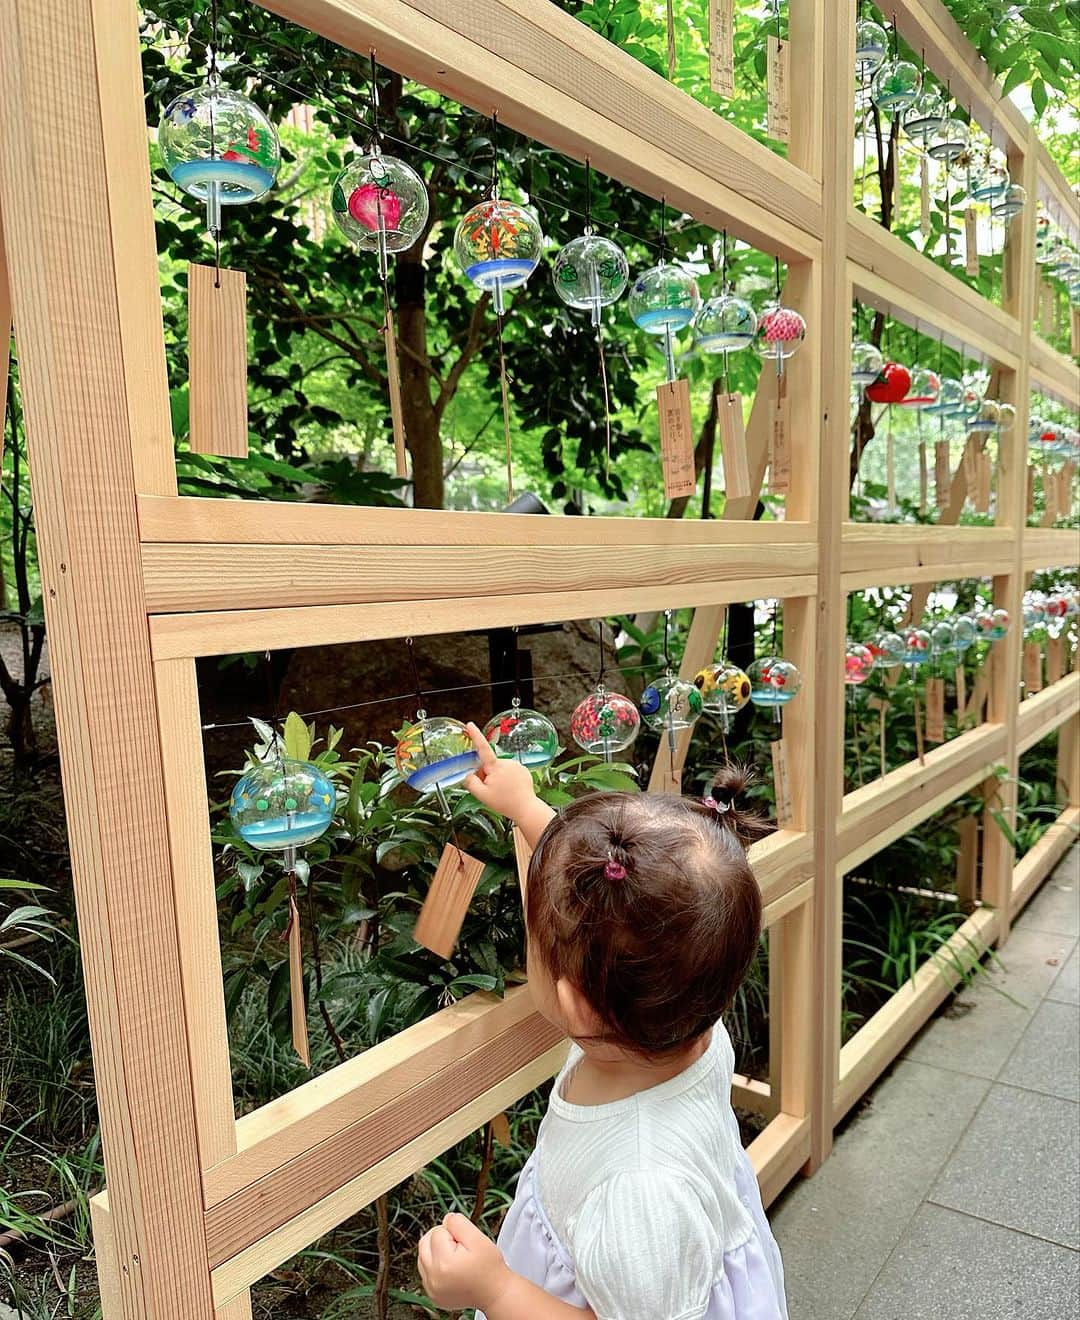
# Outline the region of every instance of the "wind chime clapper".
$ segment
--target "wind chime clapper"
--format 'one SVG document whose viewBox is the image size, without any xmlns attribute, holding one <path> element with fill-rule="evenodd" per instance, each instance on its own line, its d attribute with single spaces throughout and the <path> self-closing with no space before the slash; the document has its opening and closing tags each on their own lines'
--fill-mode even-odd
<svg viewBox="0 0 1080 1320">
<path fill-rule="evenodd" d="M 457 225 L 454 240 L 455 256 L 465 275 L 480 291 L 491 293 L 497 324 L 500 384 L 506 454 L 508 503 L 513 501 L 513 485 L 509 396 L 503 333 L 506 291 L 524 285 L 539 263 L 544 241 L 540 221 L 531 209 L 500 197 L 498 130 L 498 115 L 492 114 L 492 166 L 489 196 L 466 212 Z"/>
<path fill-rule="evenodd" d="M 406 441 L 400 386 L 395 327 L 389 287 L 390 255 L 411 249 L 427 230 L 430 205 L 426 186 L 420 175 L 406 162 L 383 153 L 379 114 L 376 54 L 372 50 L 369 87 L 371 124 L 371 137 L 363 153 L 352 159 L 335 180 L 331 193 L 331 210 L 340 231 L 363 252 L 375 252 L 383 305 L 383 336 L 387 367 L 387 385 L 394 435 L 396 475 L 404 479 L 407 475 Z"/>
</svg>

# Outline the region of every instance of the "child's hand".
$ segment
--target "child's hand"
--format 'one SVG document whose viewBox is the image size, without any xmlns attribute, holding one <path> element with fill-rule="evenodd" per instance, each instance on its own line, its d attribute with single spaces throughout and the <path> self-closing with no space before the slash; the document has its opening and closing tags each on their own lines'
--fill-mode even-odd
<svg viewBox="0 0 1080 1320">
<path fill-rule="evenodd" d="M 462 786 L 470 792 L 484 805 L 515 822 L 519 822 L 528 817 L 536 802 L 536 797 L 531 772 L 515 758 L 500 758 L 475 723 L 468 723 L 466 728 L 480 760 L 480 769 L 463 780 Z"/>
<path fill-rule="evenodd" d="M 486 1311 L 512 1281 L 513 1276 L 497 1245 L 462 1214 L 449 1214 L 442 1225 L 431 1230 L 420 1241 L 418 1252 L 419 1271 L 426 1293 L 436 1305 L 446 1310 L 456 1310 L 474 1306 Z M 470 726 L 475 742 L 476 729 Z"/>
</svg>

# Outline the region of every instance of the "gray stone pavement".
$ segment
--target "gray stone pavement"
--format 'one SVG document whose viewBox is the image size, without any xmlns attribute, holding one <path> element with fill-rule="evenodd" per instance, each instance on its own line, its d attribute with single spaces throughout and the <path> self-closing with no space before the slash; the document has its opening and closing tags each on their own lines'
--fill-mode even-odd
<svg viewBox="0 0 1080 1320">
<path fill-rule="evenodd" d="M 833 1154 L 813 1179 L 795 1182 L 770 1211 L 784 1258 L 792 1320 L 1080 1320 L 1080 847 L 1074 847 L 1023 912 L 995 966 L 927 1025 L 837 1136 Z"/>
</svg>

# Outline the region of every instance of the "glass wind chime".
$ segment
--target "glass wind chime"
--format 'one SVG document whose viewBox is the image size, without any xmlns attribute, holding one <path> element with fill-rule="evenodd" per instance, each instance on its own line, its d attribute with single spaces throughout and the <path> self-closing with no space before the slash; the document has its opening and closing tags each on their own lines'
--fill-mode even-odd
<svg viewBox="0 0 1080 1320">
<path fill-rule="evenodd" d="M 562 247 L 553 265 L 552 278 L 558 296 L 569 307 L 588 311 L 596 334 L 604 410 L 605 432 L 605 475 L 610 471 L 611 443 L 610 400 L 602 326 L 604 308 L 617 302 L 625 290 L 629 279 L 629 269 L 627 259 L 621 247 L 608 237 L 595 233 L 592 224 L 592 163 L 586 158 L 585 232 Z"/>
<path fill-rule="evenodd" d="M 746 672 L 750 685 L 750 700 L 754 705 L 771 711 L 774 724 L 781 724 L 781 709 L 798 695 L 802 686 L 802 676 L 796 665 L 781 656 L 777 645 L 779 602 L 775 602 L 773 616 L 773 653 L 753 662 Z"/>
<path fill-rule="evenodd" d="M 694 322 L 695 346 L 700 352 L 709 355 L 722 354 L 725 391 L 730 389 L 729 370 L 731 353 L 744 350 L 753 344 L 758 327 L 757 315 L 749 302 L 735 295 L 733 282 L 729 278 L 728 234 L 725 229 L 722 234 L 720 295 L 709 298 L 702 304 Z"/>
<path fill-rule="evenodd" d="M 571 716 L 570 731 L 575 742 L 587 753 L 601 756 L 609 763 L 615 754 L 631 745 L 638 736 L 641 719 L 638 708 L 630 698 L 608 689 L 605 682 L 605 651 L 602 620 L 599 624 L 599 670 L 595 690 L 578 703 Z"/>
<path fill-rule="evenodd" d="M 506 454 L 508 502 L 513 500 L 513 482 L 509 398 L 503 331 L 507 291 L 525 285 L 539 262 L 543 245 L 543 235 L 539 220 L 531 209 L 500 197 L 498 116 L 492 115 L 492 171 L 488 197 L 471 208 L 459 221 L 454 238 L 455 255 L 466 277 L 480 290 L 491 295 L 497 323 L 500 380 Z"/>
<path fill-rule="evenodd" d="M 774 297 L 768 302 L 759 315 L 756 336 L 754 342 L 757 352 L 765 362 L 772 361 L 775 365 L 778 384 L 778 395 L 784 391 L 785 364 L 796 352 L 806 337 L 806 322 L 799 312 L 782 304 L 781 300 L 782 292 L 779 256 L 775 261 Z"/>
<path fill-rule="evenodd" d="M 671 610 L 664 610 L 664 673 L 644 689 L 639 705 L 641 718 L 649 729 L 665 734 L 671 760 L 671 770 L 674 778 L 679 733 L 696 723 L 703 711 L 702 693 L 694 683 L 677 676 L 672 669 L 669 645 L 670 637 Z"/>
<path fill-rule="evenodd" d="M 379 122 L 379 99 L 375 53 L 371 54 L 369 91 L 372 134 L 364 152 L 350 162 L 337 177 L 331 191 L 331 212 L 341 232 L 363 252 L 375 252 L 383 305 L 383 335 L 387 366 L 388 391 L 394 432 L 397 476 L 406 477 L 406 445 L 399 383 L 395 325 L 389 289 L 389 255 L 412 248 L 427 230 L 430 201 L 424 180 L 406 161 L 384 154 Z"/>
<path fill-rule="evenodd" d="M 692 323 L 701 303 L 700 293 L 695 277 L 679 264 L 668 260 L 666 234 L 666 202 L 661 198 L 661 221 L 659 243 L 659 263 L 639 273 L 632 284 L 629 296 L 629 312 L 635 324 L 646 333 L 662 339 L 666 368 L 666 379 L 670 384 L 677 379 L 674 336 Z"/>
</svg>

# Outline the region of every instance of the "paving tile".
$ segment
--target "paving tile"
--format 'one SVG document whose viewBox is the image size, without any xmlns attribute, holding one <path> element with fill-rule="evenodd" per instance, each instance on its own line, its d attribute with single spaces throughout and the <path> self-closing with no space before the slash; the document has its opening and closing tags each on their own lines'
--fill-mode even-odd
<svg viewBox="0 0 1080 1320">
<path fill-rule="evenodd" d="M 1019 1041 L 1042 997 L 1051 989 L 1076 943 L 1071 936 L 1017 927 L 995 960 L 913 1039 L 906 1052 L 906 1057 L 928 1064 L 991 1079 L 995 1078 Z"/>
<path fill-rule="evenodd" d="M 1080 1249 L 1080 1107 L 1075 1102 L 995 1083 L 927 1198 L 935 1203 L 1070 1247 Z"/>
<path fill-rule="evenodd" d="M 1045 999 L 1036 1012 L 1013 1053 L 997 1078 L 1001 1082 L 1080 1103 L 1080 1007 Z"/>
<path fill-rule="evenodd" d="M 1048 992 L 1048 999 L 1080 1006 L 1080 945 L 1077 945 Z"/>
<path fill-rule="evenodd" d="M 1019 1320 L 1061 1320 L 1074 1315 L 1080 1288 L 1080 1256 L 1068 1249 L 933 1205 L 924 1205 L 919 1211 L 856 1314 L 855 1320 Z M 798 1320 L 798 1310 L 792 1310 L 792 1320 Z"/>
<path fill-rule="evenodd" d="M 840 1133 L 832 1155 L 811 1180 L 795 1182 L 769 1216 L 783 1253 L 792 1320 L 849 1320 L 988 1090 L 984 1079 L 959 1075 L 903 1060 L 874 1091 L 872 1102 Z"/>
<path fill-rule="evenodd" d="M 1073 848 L 1043 885 L 1024 911 L 1016 924 L 1018 928 L 1048 931 L 1075 936 L 1080 935 L 1080 845 Z"/>
</svg>

